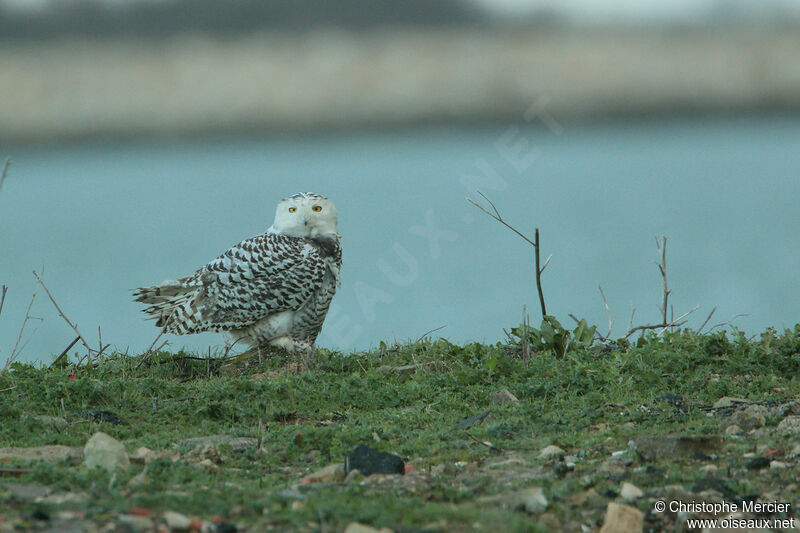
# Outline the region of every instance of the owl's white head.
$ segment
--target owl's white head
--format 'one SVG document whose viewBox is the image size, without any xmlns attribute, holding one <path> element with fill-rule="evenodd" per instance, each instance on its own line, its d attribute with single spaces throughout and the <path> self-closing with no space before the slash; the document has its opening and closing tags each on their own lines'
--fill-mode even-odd
<svg viewBox="0 0 800 533">
<path fill-rule="evenodd" d="M 338 234 L 338 214 L 332 202 L 325 197 L 314 193 L 306 192 L 296 194 L 280 201 L 277 206 L 275 218 L 273 223 L 268 232 L 294 237 L 315 237 L 325 234 Z"/>
</svg>

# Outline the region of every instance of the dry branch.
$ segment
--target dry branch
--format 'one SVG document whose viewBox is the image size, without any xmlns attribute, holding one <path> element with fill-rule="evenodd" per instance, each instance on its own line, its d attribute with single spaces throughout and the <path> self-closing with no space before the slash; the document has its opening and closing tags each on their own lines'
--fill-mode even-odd
<svg viewBox="0 0 800 533">
<path fill-rule="evenodd" d="M 10 355 L 4 366 L 0 371 L 0 375 L 4 373 L 10 366 L 19 354 L 18 350 L 27 322 L 32 318 L 30 315 L 30 311 L 37 295 L 40 284 L 37 285 L 32 295 L 31 300 L 26 310 L 26 314 L 19 332 L 18 337 Z"/>
<path fill-rule="evenodd" d="M 89 345 L 78 329 L 76 324 L 70 321 L 61 309 L 37 272 L 34 269 L 33 273 L 39 284 L 43 289 L 61 317 L 75 332 L 84 346 L 87 350 L 87 355 L 91 356 L 92 352 L 96 352 Z"/>
<path fill-rule="evenodd" d="M 623 338 L 627 339 L 633 334 L 638 331 L 651 330 L 661 330 L 657 332 L 658 336 L 668 329 L 674 328 L 678 328 L 684 325 L 688 322 L 685 318 L 699 309 L 699 304 L 682 315 L 667 322 L 653 325 L 644 325 L 635 327 L 630 329 Z"/>
<path fill-rule="evenodd" d="M 152 344 L 141 358 L 137 364 L 135 368 L 138 369 L 145 361 L 149 361 L 153 353 L 161 350 L 169 341 L 166 341 L 156 349 L 154 350 L 155 345 L 161 337 L 166 331 L 166 326 L 162 328 L 162 329 L 154 340 Z"/>
<path fill-rule="evenodd" d="M 414 344 L 418 343 L 424 339 L 429 335 L 435 332 L 443 329 L 447 327 L 447 325 L 444 325 L 430 330 L 426 332 L 414 342 Z"/>
<path fill-rule="evenodd" d="M 2 172 L 0 176 L 0 190 L 2 190 L 2 187 L 7 177 L 9 168 L 10 168 L 12 162 L 10 158 L 7 158 L 4 165 Z"/>
<path fill-rule="evenodd" d="M 539 229 L 535 227 L 535 255 L 536 277 L 536 282 L 538 294 L 541 306 L 542 315 L 543 317 L 547 315 L 545 303 L 541 283 L 541 275 L 544 270 L 551 260 L 549 256 L 544 266 L 540 268 L 540 240 Z"/>
<path fill-rule="evenodd" d="M 464 429 L 464 433 L 477 443 L 486 447 L 494 452 L 502 452 L 503 450 L 494 445 L 490 442 L 481 440 L 468 431 Z"/>
<path fill-rule="evenodd" d="M 717 309 L 716 305 L 711 311 L 710 313 L 706 319 L 697 331 L 698 334 L 700 334 L 702 330 L 708 323 L 714 314 Z"/>
<path fill-rule="evenodd" d="M 660 335 L 669 329 L 679 328 L 687 323 L 686 317 L 698 310 L 700 306 L 696 306 L 677 318 L 674 317 L 674 308 L 669 305 L 669 297 L 672 291 L 669 288 L 667 280 L 667 267 L 666 256 L 667 236 L 662 236 L 660 240 L 656 237 L 656 242 L 657 248 L 660 254 L 660 262 L 656 263 L 662 279 L 663 292 L 662 305 L 658 307 L 661 314 L 661 322 L 657 324 L 650 324 L 633 327 L 633 321 L 636 311 L 636 307 L 632 311 L 627 332 L 622 338 L 627 339 L 636 332 L 651 330 L 660 330 L 656 333 Z M 600 336 L 600 341 L 606 341 L 610 339 L 612 321 L 608 304 L 605 295 L 601 287 L 600 290 L 609 321 L 609 334 L 604 338 Z M 698 333 L 704 328 L 717 308 L 715 307 L 701 326 Z M 672 316 L 668 318 L 668 309 Z"/>
<path fill-rule="evenodd" d="M 230 352 L 236 344 L 240 341 L 244 339 L 244 337 L 238 337 L 231 343 L 230 341 L 226 341 L 226 346 L 223 352 L 222 357 L 223 360 L 228 360 Z M 209 348 L 209 352 L 208 359 L 211 360 L 210 347 Z M 237 357 L 241 354 L 233 355 L 233 358 Z M 258 352 L 260 356 L 260 348 Z"/>
<path fill-rule="evenodd" d="M 467 201 L 514 232 L 535 248 L 535 254 L 536 284 L 542 315 L 543 317 L 547 315 L 546 308 L 541 282 L 541 275 L 549 263 L 552 255 L 546 260 L 544 266 L 540 266 L 540 244 L 539 229 L 535 227 L 535 237 L 533 241 L 521 232 L 507 222 L 503 218 L 496 206 L 488 197 L 481 192 L 477 191 L 479 195 L 485 199 L 491 207 L 493 212 L 468 197 Z"/>
<path fill-rule="evenodd" d="M 0 314 L 2 314 L 2 311 L 8 288 L 6 285 L 2 285 L 0 289 L 1 293 L 0 298 Z"/>
<path fill-rule="evenodd" d="M 57 363 L 59 363 L 61 359 L 65 357 L 70 349 L 80 340 L 80 337 L 76 337 L 62 352 L 53 362 L 50 366 L 50 368 L 54 367 Z"/>
<path fill-rule="evenodd" d="M 523 337 L 522 335 L 523 342 L 523 360 L 526 365 L 530 358 L 530 348 L 528 340 L 528 331 L 530 319 L 527 312 L 527 308 L 525 304 L 523 304 L 523 320 L 522 324 L 523 330 Z"/>
<path fill-rule="evenodd" d="M 741 313 L 743 314 L 737 314 L 727 321 L 717 324 L 713 326 L 709 329 L 709 333 L 710 332 L 719 327 L 723 327 L 728 325 L 732 323 L 735 319 L 749 316 L 749 314 L 745 313 Z"/>
<path fill-rule="evenodd" d="M 631 315 L 629 321 L 628 328 L 629 332 L 633 327 L 633 322 L 637 308 L 634 306 L 632 310 Z"/>
<path fill-rule="evenodd" d="M 661 263 L 657 265 L 661 274 L 663 282 L 663 305 L 661 309 L 662 313 L 662 323 L 668 323 L 667 316 L 668 302 L 669 296 L 671 292 L 668 287 L 667 278 L 666 256 L 667 238 L 666 236 L 662 236 L 662 243 L 659 243 L 658 238 L 656 238 L 656 243 L 657 247 L 661 253 Z"/>
<path fill-rule="evenodd" d="M 601 340 L 606 340 L 610 337 L 613 327 L 613 321 L 608 303 L 602 288 L 598 283 L 598 287 L 602 297 L 607 316 L 608 324 L 608 331 L 607 335 L 603 338 L 601 336 Z"/>
</svg>

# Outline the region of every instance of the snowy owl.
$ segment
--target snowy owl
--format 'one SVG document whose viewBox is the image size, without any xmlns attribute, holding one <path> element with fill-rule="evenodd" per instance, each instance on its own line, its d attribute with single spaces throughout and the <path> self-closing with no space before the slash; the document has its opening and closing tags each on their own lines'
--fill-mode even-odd
<svg viewBox="0 0 800 533">
<path fill-rule="evenodd" d="M 136 289 L 133 294 L 137 301 L 152 305 L 144 310 L 166 332 L 180 335 L 210 331 L 225 331 L 257 348 L 278 346 L 295 353 L 311 354 L 339 282 L 341 251 L 337 212 L 332 202 L 324 196 L 308 192 L 296 194 L 278 203 L 273 225 L 264 233 L 239 243 L 188 277 L 173 281 L 166 281 L 158 286 Z"/>
</svg>

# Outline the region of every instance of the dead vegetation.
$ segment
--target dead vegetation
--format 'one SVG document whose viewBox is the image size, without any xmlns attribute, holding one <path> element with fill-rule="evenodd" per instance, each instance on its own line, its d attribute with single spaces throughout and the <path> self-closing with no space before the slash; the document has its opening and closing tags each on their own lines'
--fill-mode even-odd
<svg viewBox="0 0 800 533">
<path fill-rule="evenodd" d="M 667 272 L 667 236 L 656 237 L 656 244 L 660 259 L 656 264 L 662 281 L 662 302 L 658 308 L 662 319 L 657 324 L 643 324 L 634 326 L 633 322 L 636 312 L 636 307 L 633 308 L 627 330 L 620 339 L 626 341 L 637 332 L 655 331 L 659 336 L 668 331 L 675 331 L 688 324 L 688 317 L 699 309 L 700 305 L 695 306 L 675 318 L 674 307 L 668 304 L 672 291 L 669 286 Z M 467 201 L 518 235 L 535 249 L 534 267 L 536 284 L 542 316 L 543 332 L 545 326 L 557 328 L 561 326 L 554 318 L 547 315 L 541 280 L 542 274 L 552 258 L 552 253 L 547 259 L 544 264 L 540 266 L 540 235 L 539 228 L 535 228 L 535 236 L 532 240 L 504 219 L 494 203 L 480 191 L 476 192 L 489 204 L 491 210 L 470 198 Z M 605 343 L 613 342 L 612 335 L 614 321 L 602 286 L 598 285 L 608 319 L 608 330 L 605 336 L 595 330 L 593 333 L 598 341 Z M 528 331 L 540 332 L 530 326 L 530 319 L 525 308 L 523 310 L 523 318 L 521 326 L 523 358 L 529 357 Z M 716 305 L 697 330 L 698 335 L 705 328 L 717 309 Z M 738 314 L 728 321 L 712 326 L 708 331 L 728 325 L 735 319 L 747 315 Z M 574 314 L 568 314 L 578 325 L 578 330 L 585 321 L 577 318 Z M 568 342 L 564 344 L 565 351 L 569 346 Z M 506 335 L 513 341 L 510 334 L 506 331 Z"/>
</svg>

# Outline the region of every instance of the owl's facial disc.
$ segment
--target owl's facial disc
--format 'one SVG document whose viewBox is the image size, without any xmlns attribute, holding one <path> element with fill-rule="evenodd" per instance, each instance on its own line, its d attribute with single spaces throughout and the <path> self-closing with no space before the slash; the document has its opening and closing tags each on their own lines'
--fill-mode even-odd
<svg viewBox="0 0 800 533">
<path fill-rule="evenodd" d="M 276 233 L 296 237 L 314 237 L 325 234 L 338 234 L 338 215 L 332 202 L 326 198 L 312 193 L 300 193 L 283 200 L 278 204 L 274 223 L 270 230 Z"/>
</svg>

